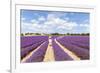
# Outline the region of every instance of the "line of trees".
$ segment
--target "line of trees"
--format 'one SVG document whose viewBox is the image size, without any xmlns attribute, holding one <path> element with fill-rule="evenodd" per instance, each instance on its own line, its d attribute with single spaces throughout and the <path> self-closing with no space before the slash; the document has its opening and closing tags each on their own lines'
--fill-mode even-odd
<svg viewBox="0 0 100 73">
<path fill-rule="evenodd" d="M 50 36 L 55 35 L 59 36 L 72 35 L 84 35 L 82 36 L 86 35 L 89 35 L 89 33 L 66 33 L 66 34 L 54 33 L 47 34 L 45 33 L 21 33 L 21 36 L 25 36 L 32 35 L 45 35 Z"/>
</svg>

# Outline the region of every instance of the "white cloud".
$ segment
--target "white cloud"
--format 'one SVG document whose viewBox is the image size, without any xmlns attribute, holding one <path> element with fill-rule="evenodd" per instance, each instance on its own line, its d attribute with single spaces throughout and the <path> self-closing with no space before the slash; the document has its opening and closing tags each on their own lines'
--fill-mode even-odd
<svg viewBox="0 0 100 73">
<path fill-rule="evenodd" d="M 89 28 L 89 24 L 80 24 L 80 27 L 85 27 Z"/>
<path fill-rule="evenodd" d="M 78 25 L 74 22 L 70 22 L 69 21 L 68 22 L 69 18 L 66 18 L 66 20 L 64 19 L 59 18 L 61 17 L 57 17 L 57 15 L 53 14 L 48 14 L 47 20 L 44 24 L 48 25 L 49 28 L 49 26 L 52 27 L 56 27 L 56 30 L 58 27 L 58 29 L 71 30 L 75 27 Z"/>
<path fill-rule="evenodd" d="M 60 26 L 58 26 L 58 29 L 71 30 L 72 30 L 76 27 L 79 26 L 74 22 L 66 22 Z"/>
<path fill-rule="evenodd" d="M 55 24 L 58 25 L 62 25 L 66 23 L 66 21 L 60 18 L 55 18 L 54 21 Z"/>
<path fill-rule="evenodd" d="M 38 21 L 34 19 L 30 20 L 31 23 L 38 23 Z"/>
<path fill-rule="evenodd" d="M 32 23 L 28 23 L 22 22 L 22 30 L 25 31 L 23 30 L 28 31 L 35 32 L 44 33 L 48 33 L 59 32 L 59 31 L 63 33 L 67 33 L 67 31 L 71 31 L 76 29 L 75 28 L 80 26 L 81 27 L 87 27 L 88 29 L 89 25 L 87 24 L 80 24 L 80 25 L 75 22 L 69 21 L 69 18 L 65 17 L 67 18 L 65 19 L 60 18 L 60 15 L 54 14 L 51 13 L 50 15 L 49 13 L 47 17 L 40 16 L 37 20 L 35 19 L 29 21 Z M 39 22 L 43 21 L 42 24 Z"/>
<path fill-rule="evenodd" d="M 45 21 L 46 20 L 45 17 L 41 16 L 37 19 L 40 21 Z"/>
</svg>

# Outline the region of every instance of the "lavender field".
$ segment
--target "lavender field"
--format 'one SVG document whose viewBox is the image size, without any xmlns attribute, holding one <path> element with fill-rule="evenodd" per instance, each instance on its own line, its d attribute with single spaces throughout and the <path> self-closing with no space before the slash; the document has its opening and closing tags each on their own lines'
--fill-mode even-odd
<svg viewBox="0 0 100 73">
<path fill-rule="evenodd" d="M 89 36 L 21 36 L 21 62 L 25 63 L 38 62 L 53 61 L 68 61 L 83 60 L 89 60 L 90 56 L 89 53 L 90 48 L 89 45 Z"/>
<path fill-rule="evenodd" d="M 25 63 L 42 62 L 60 61 L 72 61 L 89 60 L 90 58 L 90 35 L 89 37 L 90 33 L 90 14 L 89 12 L 85 12 L 77 11 L 73 12 L 60 10 L 61 9 L 54 11 L 56 10 L 48 10 L 42 9 L 44 10 L 25 9 L 21 9 L 20 12 L 20 23 L 21 27 L 20 40 L 20 59 L 21 63 Z"/>
</svg>

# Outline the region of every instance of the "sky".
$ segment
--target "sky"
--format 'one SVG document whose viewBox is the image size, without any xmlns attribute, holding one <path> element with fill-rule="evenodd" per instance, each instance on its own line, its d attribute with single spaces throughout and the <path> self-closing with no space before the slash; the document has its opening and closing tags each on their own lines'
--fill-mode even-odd
<svg viewBox="0 0 100 73">
<path fill-rule="evenodd" d="M 26 32 L 35 33 L 48 33 L 46 34 L 53 33 L 59 33 L 63 34 L 68 33 L 89 33 L 89 28 L 90 24 L 89 20 L 90 18 L 89 13 L 75 12 L 70 12 L 54 11 L 45 11 L 41 10 L 43 11 L 37 10 L 23 10 L 23 8 L 20 12 L 21 29 L 21 33 L 28 33 Z"/>
</svg>

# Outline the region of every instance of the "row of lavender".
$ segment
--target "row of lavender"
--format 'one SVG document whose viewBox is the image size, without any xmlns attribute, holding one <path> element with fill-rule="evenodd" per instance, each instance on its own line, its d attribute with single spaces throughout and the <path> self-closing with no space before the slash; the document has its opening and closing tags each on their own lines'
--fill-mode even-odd
<svg viewBox="0 0 100 73">
<path fill-rule="evenodd" d="M 45 42 L 49 41 L 48 40 L 48 36 L 22 36 L 21 39 L 21 60 L 25 57 L 31 52 L 37 48 L 38 47 Z M 41 47 L 40 46 L 40 48 L 41 48 Z M 41 50 L 41 52 L 42 52 L 42 51 Z"/>
<path fill-rule="evenodd" d="M 47 41 L 48 40 L 48 36 L 21 36 L 21 48 L 25 48 L 32 45 L 42 41 Z"/>
<path fill-rule="evenodd" d="M 46 41 L 38 48 L 38 50 L 31 55 L 30 58 L 26 59 L 25 63 L 38 62 L 42 62 L 44 58 L 48 45 L 48 43 L 50 42 Z"/>
<path fill-rule="evenodd" d="M 58 61 L 63 61 L 68 60 L 66 61 L 71 60 L 69 61 L 73 60 L 68 54 L 64 52 L 58 44 L 53 40 L 55 40 L 55 36 L 53 39 L 52 37 L 52 45 L 54 52 L 55 60 Z"/>
<path fill-rule="evenodd" d="M 74 53 L 79 57 L 82 59 L 80 60 L 85 60 L 89 59 L 89 47 L 90 49 L 89 44 L 89 36 L 63 36 L 65 37 L 60 37 L 56 38 L 57 41 L 66 48 L 73 52 Z"/>
</svg>

